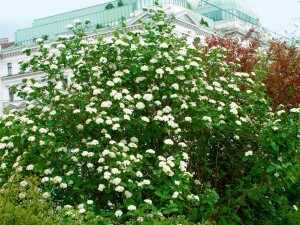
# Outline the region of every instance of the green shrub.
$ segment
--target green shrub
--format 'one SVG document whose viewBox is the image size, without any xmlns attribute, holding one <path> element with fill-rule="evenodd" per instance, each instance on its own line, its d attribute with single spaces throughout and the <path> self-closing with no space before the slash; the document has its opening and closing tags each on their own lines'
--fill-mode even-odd
<svg viewBox="0 0 300 225">
<path fill-rule="evenodd" d="M 187 221 L 198 223 L 203 220 L 215 221 L 219 224 L 235 224 L 258 220 L 261 209 L 265 210 L 267 216 L 272 215 L 282 199 L 287 199 L 282 190 L 299 181 L 299 107 L 286 112 L 282 109 L 272 111 L 265 94 L 265 87 L 255 74 L 233 72 L 234 63 L 225 63 L 226 48 L 214 47 L 204 53 L 205 42 L 197 50 L 190 38 L 178 36 L 174 31 L 173 18 L 162 11 L 149 10 L 152 20 L 143 24 L 144 31 L 127 31 L 126 27 L 115 32 L 114 38 L 110 41 L 88 38 L 82 23 L 76 19 L 74 26 L 68 26 L 75 35 L 61 36 L 52 46 L 57 53 L 50 52 L 50 47 L 38 38 L 39 50 L 33 53 L 28 49 L 23 50 L 32 60 L 22 63 L 22 70 L 41 71 L 46 74 L 42 82 L 32 79 L 25 79 L 22 87 L 14 87 L 16 94 L 30 102 L 24 112 L 13 111 L 2 119 L 0 126 L 4 135 L 1 139 L 0 147 L 2 186 L 6 189 L 10 178 L 17 174 L 25 181 L 32 176 L 37 177 L 42 195 L 48 195 L 56 207 L 60 207 L 70 216 L 99 215 L 98 219 L 123 223 L 130 220 L 137 221 L 141 215 L 161 215 L 172 219 L 184 215 Z M 72 81 L 69 86 L 65 81 L 67 75 Z"/>
</svg>

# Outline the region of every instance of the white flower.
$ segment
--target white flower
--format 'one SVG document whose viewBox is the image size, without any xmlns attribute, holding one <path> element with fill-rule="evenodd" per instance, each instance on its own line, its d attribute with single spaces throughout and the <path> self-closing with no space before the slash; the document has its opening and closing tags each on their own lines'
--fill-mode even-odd
<svg viewBox="0 0 300 225">
<path fill-rule="evenodd" d="M 146 80 L 146 77 L 137 77 L 135 80 L 136 83 L 140 83 L 141 81 Z"/>
<path fill-rule="evenodd" d="M 112 104 L 112 102 L 110 101 L 104 101 L 101 103 L 101 107 L 104 108 L 110 108 Z"/>
<path fill-rule="evenodd" d="M 98 118 L 94 121 L 98 124 L 100 124 L 104 122 L 105 121 L 101 118 Z"/>
<path fill-rule="evenodd" d="M 165 73 L 164 72 L 163 69 L 159 68 L 161 69 L 157 69 L 156 72 L 156 73 L 161 75 Z"/>
<path fill-rule="evenodd" d="M 300 112 L 300 108 L 293 108 L 289 110 L 291 111 L 289 112 L 298 113 Z"/>
<path fill-rule="evenodd" d="M 42 195 L 42 197 L 46 199 L 50 197 L 50 193 L 48 192 L 44 192 Z"/>
<path fill-rule="evenodd" d="M 126 197 L 127 198 L 131 198 L 132 197 L 132 193 L 128 191 L 125 191 L 124 193 Z"/>
<path fill-rule="evenodd" d="M 82 208 L 79 210 L 79 213 L 82 213 L 86 212 L 86 209 Z"/>
<path fill-rule="evenodd" d="M 124 108 L 123 111 L 125 114 L 132 114 L 132 110 L 127 108 Z"/>
<path fill-rule="evenodd" d="M 122 216 L 123 214 L 124 213 L 120 210 L 118 210 L 115 212 L 115 216 L 118 217 Z"/>
<path fill-rule="evenodd" d="M 205 116 L 202 118 L 204 121 L 212 122 L 212 121 L 211 117 Z"/>
<path fill-rule="evenodd" d="M 253 155 L 253 151 L 250 150 L 250 151 L 245 152 L 245 156 L 247 157 L 248 156 L 252 156 Z"/>
<path fill-rule="evenodd" d="M 99 184 L 98 189 L 99 191 L 103 191 L 105 189 L 105 185 L 103 184 Z"/>
<path fill-rule="evenodd" d="M 69 24 L 64 28 L 68 29 L 72 29 L 73 27 L 73 25 Z"/>
<path fill-rule="evenodd" d="M 1 165 L 1 169 L 5 169 L 7 167 L 6 164 L 7 163 L 2 163 Z"/>
<path fill-rule="evenodd" d="M 232 114 L 237 115 L 238 113 L 237 109 L 233 108 L 231 108 L 230 111 Z"/>
<path fill-rule="evenodd" d="M 48 132 L 48 130 L 44 128 L 40 128 L 39 131 L 41 134 L 44 134 Z"/>
<path fill-rule="evenodd" d="M 87 168 L 93 168 L 95 166 L 91 163 L 87 163 Z"/>
<path fill-rule="evenodd" d="M 149 150 L 146 150 L 146 153 L 153 154 L 155 154 L 155 151 L 151 149 L 147 149 Z"/>
<path fill-rule="evenodd" d="M 115 83 L 112 81 L 108 81 L 107 80 L 106 85 L 110 86 L 114 86 Z"/>
<path fill-rule="evenodd" d="M 132 148 L 137 148 L 137 145 L 134 143 L 131 142 L 127 145 Z"/>
<path fill-rule="evenodd" d="M 277 116 L 278 114 L 279 116 L 284 113 L 285 113 L 285 110 L 281 110 L 277 112 Z"/>
<path fill-rule="evenodd" d="M 87 151 L 83 151 L 81 154 L 83 157 L 88 156 L 88 152 Z"/>
<path fill-rule="evenodd" d="M 119 169 L 115 168 L 114 167 L 111 171 L 112 174 L 120 174 L 121 173 Z"/>
<path fill-rule="evenodd" d="M 28 182 L 27 181 L 24 181 L 20 182 L 20 184 L 23 188 L 24 187 L 28 185 Z"/>
<path fill-rule="evenodd" d="M 153 95 L 151 94 L 145 94 L 143 97 L 143 99 L 147 101 L 151 101 L 153 99 Z"/>
<path fill-rule="evenodd" d="M 168 44 L 166 43 L 161 43 L 159 47 L 162 48 L 168 48 Z"/>
<path fill-rule="evenodd" d="M 187 145 L 183 142 L 178 143 L 178 145 L 182 147 L 187 147 Z"/>
<path fill-rule="evenodd" d="M 81 91 L 82 90 L 82 86 L 78 84 L 74 83 L 76 84 L 73 84 L 73 86 L 76 90 Z"/>
<path fill-rule="evenodd" d="M 238 125 L 242 125 L 241 121 L 238 120 L 234 122 Z"/>
<path fill-rule="evenodd" d="M 130 140 L 131 142 L 138 143 L 138 139 L 135 137 L 131 137 Z"/>
<path fill-rule="evenodd" d="M 121 81 L 121 79 L 119 78 L 113 78 L 113 82 L 116 83 L 120 83 Z"/>
<path fill-rule="evenodd" d="M 191 122 L 192 120 L 192 118 L 190 117 L 185 117 L 185 121 L 187 122 Z"/>
<path fill-rule="evenodd" d="M 62 179 L 60 176 L 55 176 L 53 180 L 55 183 L 61 183 Z"/>
<path fill-rule="evenodd" d="M 67 188 L 67 184 L 65 183 L 60 183 L 60 188 L 64 188 L 62 189 Z"/>
<path fill-rule="evenodd" d="M 44 174 L 47 175 L 52 174 L 52 170 L 48 169 L 45 169 L 47 170 L 44 170 Z"/>
<path fill-rule="evenodd" d="M 112 130 L 116 130 L 121 127 L 120 126 L 117 122 L 117 124 L 115 124 L 112 126 Z"/>
<path fill-rule="evenodd" d="M 99 141 L 98 140 L 94 140 L 88 144 L 93 145 L 98 145 L 99 143 Z"/>
<path fill-rule="evenodd" d="M 124 187 L 122 186 L 117 186 L 115 189 L 115 191 L 119 192 L 123 192 L 124 191 Z"/>
<path fill-rule="evenodd" d="M 25 198 L 26 196 L 27 195 L 21 192 L 19 195 L 19 198 Z"/>
<path fill-rule="evenodd" d="M 116 178 L 110 182 L 114 183 L 112 184 L 119 185 L 121 183 L 121 179 L 120 178 Z"/>
<path fill-rule="evenodd" d="M 176 191 L 176 192 L 173 193 L 172 198 L 177 198 L 179 194 L 180 193 Z"/>
<path fill-rule="evenodd" d="M 77 130 L 83 130 L 84 126 L 81 124 L 80 124 L 76 126 Z"/>
<path fill-rule="evenodd" d="M 84 204 L 80 204 L 76 207 L 79 209 L 83 209 L 84 208 Z"/>
<path fill-rule="evenodd" d="M 146 179 L 144 181 L 143 179 L 143 184 L 146 185 L 150 185 L 151 181 Z"/>
<path fill-rule="evenodd" d="M 94 203 L 93 200 L 87 200 L 87 204 L 92 205 Z"/>
<path fill-rule="evenodd" d="M 35 165 L 28 165 L 26 168 L 26 170 L 33 170 L 34 166 Z"/>
<path fill-rule="evenodd" d="M 150 64 L 151 62 L 153 64 L 158 62 L 158 60 L 154 58 L 150 60 Z"/>
<path fill-rule="evenodd" d="M 33 142 L 35 139 L 35 137 L 34 136 L 30 136 L 28 139 L 28 141 L 29 141 Z"/>
<path fill-rule="evenodd" d="M 177 60 L 184 61 L 184 58 L 181 56 L 176 57 Z"/>
<path fill-rule="evenodd" d="M 130 121 L 130 116 L 128 115 L 124 115 L 124 120 L 126 120 Z"/>
<path fill-rule="evenodd" d="M 295 205 L 293 205 L 294 210 L 297 211 L 298 211 L 298 207 Z"/>
<path fill-rule="evenodd" d="M 200 65 L 196 62 L 194 61 L 189 64 L 191 66 L 198 67 Z"/>
<path fill-rule="evenodd" d="M 143 175 L 141 171 L 137 171 L 136 174 L 137 177 L 143 177 Z"/>
<path fill-rule="evenodd" d="M 127 209 L 130 211 L 132 211 L 136 210 L 136 206 L 132 205 L 129 205 Z"/>
<path fill-rule="evenodd" d="M 176 83 L 175 83 L 171 85 L 172 88 L 176 90 L 179 90 L 179 85 Z"/>
<path fill-rule="evenodd" d="M 78 19 L 76 19 L 72 22 L 75 23 L 77 26 L 77 24 L 81 24 L 81 21 Z"/>
<path fill-rule="evenodd" d="M 61 49 L 62 50 L 66 48 L 66 46 L 65 45 L 60 43 L 60 44 L 57 45 L 57 49 Z"/>
<path fill-rule="evenodd" d="M 8 127 L 12 125 L 13 123 L 10 121 L 9 121 L 5 123 L 5 126 Z"/>
<path fill-rule="evenodd" d="M 107 62 L 107 58 L 105 57 L 101 57 L 99 60 L 100 63 L 104 63 L 105 64 Z"/>
<path fill-rule="evenodd" d="M 139 94 L 135 94 L 133 97 L 137 99 L 140 99 L 142 96 Z"/>
<path fill-rule="evenodd" d="M 147 117 L 144 116 L 140 119 L 143 121 L 147 123 L 151 122 L 150 121 Z"/>
<path fill-rule="evenodd" d="M 145 104 L 143 102 L 139 102 L 136 104 L 136 108 L 139 109 L 144 109 L 145 108 Z"/>
<path fill-rule="evenodd" d="M 57 69 L 59 68 L 55 65 L 51 65 L 50 68 L 52 70 Z"/>
<path fill-rule="evenodd" d="M 149 199 L 145 199 L 144 202 L 148 204 L 152 204 L 152 201 Z"/>
<path fill-rule="evenodd" d="M 104 173 L 104 179 L 109 180 L 111 175 L 111 173 L 107 171 L 105 172 Z"/>
<path fill-rule="evenodd" d="M 167 139 L 163 141 L 165 142 L 164 143 L 167 145 L 173 145 L 174 143 L 171 139 Z"/>
<path fill-rule="evenodd" d="M 144 64 L 141 68 L 142 71 L 148 71 L 149 69 L 149 67 L 145 65 Z"/>
</svg>

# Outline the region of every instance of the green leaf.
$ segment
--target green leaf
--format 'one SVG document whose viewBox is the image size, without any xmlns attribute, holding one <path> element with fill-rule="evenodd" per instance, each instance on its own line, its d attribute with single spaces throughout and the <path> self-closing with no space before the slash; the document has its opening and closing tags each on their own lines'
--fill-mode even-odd
<svg viewBox="0 0 300 225">
<path fill-rule="evenodd" d="M 279 149 L 278 144 L 277 146 L 275 142 L 271 142 L 271 147 L 276 151 L 280 150 Z"/>
<path fill-rule="evenodd" d="M 270 173 L 274 171 L 275 169 L 275 167 L 274 166 L 270 166 L 267 168 L 267 172 Z"/>
</svg>

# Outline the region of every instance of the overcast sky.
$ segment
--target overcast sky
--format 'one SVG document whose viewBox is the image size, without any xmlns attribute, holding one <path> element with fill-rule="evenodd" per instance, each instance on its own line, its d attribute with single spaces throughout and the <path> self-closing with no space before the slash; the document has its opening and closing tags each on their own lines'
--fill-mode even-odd
<svg viewBox="0 0 300 225">
<path fill-rule="evenodd" d="M 19 29 L 30 27 L 34 19 L 40 18 L 86 7 L 107 2 L 108 0 L 0 0 L 0 38 L 8 37 L 10 40 L 14 40 L 14 32 Z M 287 30 L 291 32 L 296 29 L 290 24 L 293 24 L 293 18 L 300 18 L 300 0 L 245 0 L 256 8 L 262 25 L 267 28 L 275 32 L 282 34 Z M 300 26 L 298 32 L 300 33 Z M 300 21 L 297 22 L 300 25 Z"/>
</svg>

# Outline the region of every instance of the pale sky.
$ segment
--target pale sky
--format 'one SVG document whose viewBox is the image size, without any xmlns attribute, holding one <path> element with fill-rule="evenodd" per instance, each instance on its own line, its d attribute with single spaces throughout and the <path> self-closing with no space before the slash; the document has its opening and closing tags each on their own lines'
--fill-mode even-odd
<svg viewBox="0 0 300 225">
<path fill-rule="evenodd" d="M 0 38 L 9 38 L 10 40 L 14 40 L 14 32 L 19 29 L 30 27 L 34 19 L 40 18 L 66 12 L 103 3 L 111 0 L 0 0 Z M 256 8 L 262 25 L 272 31 L 285 35 L 286 30 L 290 32 L 294 31 L 296 29 L 290 24 L 295 24 L 292 18 L 300 18 L 300 0 L 245 0 Z M 299 26 L 298 31 L 300 37 L 300 28 Z M 297 22 L 300 27 L 300 20 Z"/>
</svg>

